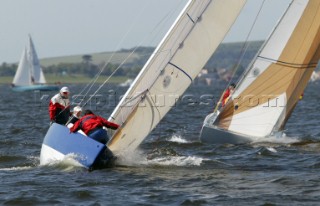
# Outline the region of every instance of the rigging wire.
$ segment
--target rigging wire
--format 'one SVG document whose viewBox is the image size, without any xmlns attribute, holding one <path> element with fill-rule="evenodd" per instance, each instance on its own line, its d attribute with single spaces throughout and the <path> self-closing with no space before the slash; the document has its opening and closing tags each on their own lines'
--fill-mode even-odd
<svg viewBox="0 0 320 206">
<path fill-rule="evenodd" d="M 172 10 L 167 13 L 167 15 L 161 19 L 159 23 L 155 25 L 155 26 L 150 33 L 151 34 L 146 34 L 142 40 L 132 51 L 119 65 L 109 76 L 98 88 L 93 94 L 94 95 L 90 95 L 89 99 L 85 102 L 83 106 L 87 105 L 87 104 L 91 99 L 91 98 L 97 94 L 100 90 L 114 75 L 124 64 L 136 51 L 146 40 L 149 36 L 153 37 L 153 41 L 155 39 L 155 35 L 151 35 L 153 32 L 154 34 L 159 27 L 160 29 L 161 24 L 162 24 L 166 21 L 168 21 L 169 17 L 173 15 L 173 13 L 176 9 L 177 8 L 173 8 Z M 91 89 L 93 85 L 101 74 L 101 72 L 100 71 L 90 88 Z M 107 64 L 105 64 L 103 68 L 107 66 Z M 127 32 L 126 37 L 127 35 L 130 32 Z M 80 104 L 81 104 L 84 99 L 83 99 Z M 140 18 L 140 16 L 143 12 L 139 15 Z M 86 96 L 88 93 L 87 91 Z M 114 54 L 116 53 L 115 51 Z M 163 28 L 163 25 L 162 26 Z"/>
<path fill-rule="evenodd" d="M 235 75 L 237 70 L 238 70 L 241 63 L 242 62 L 245 55 L 249 47 L 249 39 L 255 27 L 261 13 L 263 8 L 266 1 L 267 0 L 263 0 L 263 1 L 260 7 L 258 12 L 255 17 L 254 21 L 249 31 L 242 48 L 240 54 L 240 55 L 236 64 L 236 68 L 233 73 L 233 74 L 229 83 L 232 81 Z"/>
<path fill-rule="evenodd" d="M 147 6 L 151 4 L 150 2 L 147 4 L 146 4 L 139 14 L 140 15 L 136 15 L 135 19 L 132 23 L 129 28 L 116 47 L 116 48 L 112 54 L 109 58 L 107 62 L 102 66 L 100 70 L 95 76 L 93 80 L 82 90 L 80 94 L 90 85 L 90 86 L 84 96 L 84 97 L 79 104 L 81 105 L 83 101 L 88 94 L 91 90 L 94 85 L 97 81 L 99 77 L 104 70 L 106 68 L 113 58 L 117 51 L 123 43 L 124 41 L 127 37 L 133 28 L 137 23 L 138 19 L 140 18 L 147 7 Z M 86 101 L 86 103 L 84 106 L 88 103 Z M 91 97 L 92 97 L 91 95 L 90 99 L 91 101 Z"/>
<path fill-rule="evenodd" d="M 266 1 L 267 0 L 263 0 L 258 12 L 257 13 L 254 19 L 252 26 L 251 26 L 249 31 L 247 35 L 244 43 L 241 49 L 241 51 L 238 59 L 237 62 L 234 67 L 232 75 L 229 82 L 228 82 L 227 86 L 224 90 L 220 98 L 218 103 L 215 108 L 214 111 L 215 112 L 217 111 L 219 107 L 223 96 L 225 92 L 229 86 L 230 84 L 233 80 L 235 75 L 238 70 L 241 63 L 242 62 L 245 55 L 249 47 L 249 39 L 258 20 L 263 8 Z"/>
<path fill-rule="evenodd" d="M 198 17 L 197 15 L 197 19 L 199 19 L 207 7 L 208 3 L 206 4 L 202 1 L 200 5 L 198 4 L 197 3 L 198 7 L 197 6 L 195 10 L 199 10 L 198 12 L 200 12 L 199 15 Z M 147 88 L 153 87 L 152 86 L 155 82 L 158 76 L 155 76 L 155 79 L 150 79 Z M 165 50 L 167 51 L 161 50 L 163 51 L 157 51 L 162 47 L 158 48 L 157 48 L 155 53 L 153 54 L 157 54 L 163 52 L 170 52 L 171 50 L 172 49 Z M 139 102 L 137 102 L 136 101 L 135 106 L 134 106 L 130 108 L 134 108 L 130 111 L 132 111 Z M 160 74 L 163 69 L 162 68 L 161 70 L 162 66 L 157 67 L 160 68 Z M 170 54 L 170 59 L 171 59 L 174 54 L 172 54 Z M 176 41 L 175 39 L 176 42 L 180 42 L 180 40 L 178 40 L 178 36 Z M 124 122 L 123 119 L 125 119 L 122 115 L 122 122 Z M 185 35 L 184 39 L 189 35 L 187 33 L 186 36 Z M 167 63 L 167 61 L 163 60 L 163 63 L 164 61 L 166 65 Z M 120 105 L 122 106 L 127 103 L 125 101 L 124 104 Z M 203 10 L 200 10 L 202 8 L 203 6 Z M 194 22 L 195 24 L 195 21 L 191 21 Z M 184 40 L 181 41 L 182 43 Z M 113 117 L 110 118 L 114 119 Z M 173 52 L 175 53 L 177 51 Z M 121 109 L 120 112 L 122 111 Z M 190 16 L 189 17 L 190 19 Z M 152 84 L 149 84 L 150 83 Z"/>
<path fill-rule="evenodd" d="M 158 47 L 154 53 L 155 55 L 163 52 L 170 52 L 170 60 L 174 54 L 171 54 L 171 49 L 164 50 L 158 51 L 159 48 Z M 155 78 L 149 79 L 148 84 L 150 86 L 147 86 L 148 89 L 146 91 L 153 85 L 158 77 L 158 76 L 153 77 Z M 163 66 L 161 66 L 157 67 L 160 68 L 160 75 L 163 69 L 163 67 L 164 66 L 169 63 L 167 62 L 169 61 L 162 60 L 162 63 L 166 63 Z M 197 6 L 195 10 L 199 10 L 201 7 L 198 3 L 198 8 Z M 204 10 L 202 10 L 201 14 L 203 13 L 206 7 L 207 6 L 201 6 L 204 7 Z M 179 37 L 175 37 L 178 38 L 174 41 L 177 42 L 181 40 L 178 40 Z M 201 3 L 203 3 L 200 5 L 204 5 L 204 4 L 203 0 Z M 122 106 L 127 103 L 125 101 L 124 104 L 120 105 Z M 188 35 L 188 34 L 183 38 L 185 39 Z M 138 103 L 137 101 L 135 105 L 138 105 L 139 101 Z M 196 18 L 198 18 L 202 15 L 200 15 Z M 183 42 L 184 40 L 180 41 Z M 124 119 L 124 117 L 121 118 Z M 191 21 L 194 22 L 196 21 Z M 175 50 L 174 53 L 176 52 Z M 131 107 L 134 108 L 136 107 Z M 112 116 L 111 118 L 113 118 Z M 194 24 L 193 25 L 194 27 Z M 123 123 L 123 120 L 122 121 Z"/>
<path fill-rule="evenodd" d="M 107 62 L 102 66 L 100 70 L 95 76 L 85 87 L 80 93 L 79 96 L 88 88 L 88 89 L 79 105 L 81 105 L 83 101 L 88 94 L 91 90 L 94 85 L 97 81 L 101 74 L 108 65 L 110 63 L 120 47 L 127 38 L 127 37 L 137 23 L 139 19 L 142 15 L 146 9 L 151 3 L 150 2 L 144 6 L 139 15 L 136 15 L 135 20 L 134 20 L 125 34 L 121 39 L 119 43 L 117 44 L 116 48 L 112 54 L 109 58 Z"/>
</svg>

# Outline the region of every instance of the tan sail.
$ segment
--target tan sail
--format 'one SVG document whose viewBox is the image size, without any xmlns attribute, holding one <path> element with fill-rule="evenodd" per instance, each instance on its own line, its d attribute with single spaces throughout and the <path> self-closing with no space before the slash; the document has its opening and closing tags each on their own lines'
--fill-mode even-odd
<svg viewBox="0 0 320 206">
<path fill-rule="evenodd" d="M 290 7 L 278 25 L 244 77 L 240 82 L 230 102 L 226 106 L 218 117 L 216 124 L 219 128 L 245 135 L 259 137 L 269 136 L 273 131 L 277 131 L 283 128 L 290 115 L 304 90 L 320 58 L 320 0 L 294 0 Z"/>
</svg>

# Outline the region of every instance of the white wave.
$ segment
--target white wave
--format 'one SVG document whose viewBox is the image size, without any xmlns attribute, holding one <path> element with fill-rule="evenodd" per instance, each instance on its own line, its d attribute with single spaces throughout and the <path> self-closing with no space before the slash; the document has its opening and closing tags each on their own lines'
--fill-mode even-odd
<svg viewBox="0 0 320 206">
<path fill-rule="evenodd" d="M 24 166 L 22 167 L 15 167 L 5 168 L 1 168 L 0 171 L 18 171 L 25 170 L 29 170 L 35 167 L 29 166 Z"/>
<path fill-rule="evenodd" d="M 188 143 L 188 141 L 184 139 L 179 135 L 173 135 L 168 141 L 172 142 L 183 143 Z"/>
<path fill-rule="evenodd" d="M 124 153 L 121 154 L 121 156 L 117 156 L 116 165 L 122 165 L 131 166 L 140 165 L 147 160 L 145 156 L 141 151 L 137 149 L 138 150 L 132 151 L 128 151 Z"/>
<path fill-rule="evenodd" d="M 276 135 L 263 138 L 261 138 L 257 139 L 252 142 L 253 144 L 258 143 L 269 143 L 286 144 L 290 144 L 299 142 L 302 140 L 300 140 L 296 137 L 287 137 L 286 134 L 282 133 L 280 134 L 276 134 Z"/>
<path fill-rule="evenodd" d="M 83 165 L 79 163 L 76 159 L 82 158 L 83 160 L 83 158 L 78 156 L 74 154 L 68 154 L 68 156 L 67 154 L 61 162 L 63 164 L 64 164 L 76 167 L 83 167 Z"/>
<path fill-rule="evenodd" d="M 150 160 L 147 161 L 148 164 L 155 165 L 174 166 L 200 166 L 204 159 L 199 157 L 191 156 L 176 156 L 172 157 L 163 157 L 157 158 Z"/>
<path fill-rule="evenodd" d="M 277 150 L 275 148 L 271 147 L 267 147 L 265 148 L 271 152 L 276 153 L 277 153 Z"/>
<path fill-rule="evenodd" d="M 148 159 L 148 157 L 141 151 L 137 150 L 134 152 L 130 153 L 122 154 L 122 156 L 118 156 L 118 158 L 116 162 L 117 165 L 136 166 L 141 165 L 157 165 L 170 166 L 168 165 L 177 166 L 200 166 L 201 164 L 205 159 L 203 158 L 192 156 L 171 156 L 159 157 L 152 159 Z"/>
<path fill-rule="evenodd" d="M 80 159 L 78 158 L 80 157 L 75 154 L 71 153 L 64 156 L 63 159 L 52 159 L 48 160 L 48 162 L 44 165 L 41 166 L 61 166 L 65 167 L 66 172 L 67 171 L 72 170 L 76 168 L 83 167 L 83 165 L 79 163 L 76 159 Z"/>
<path fill-rule="evenodd" d="M 35 166 L 16 166 L 8 168 L 0 168 L 0 171 L 14 171 L 29 170 L 34 168 L 39 165 L 39 157 L 37 156 L 27 156 L 28 161 L 29 160 L 33 160 L 32 161 L 34 165 Z"/>
</svg>

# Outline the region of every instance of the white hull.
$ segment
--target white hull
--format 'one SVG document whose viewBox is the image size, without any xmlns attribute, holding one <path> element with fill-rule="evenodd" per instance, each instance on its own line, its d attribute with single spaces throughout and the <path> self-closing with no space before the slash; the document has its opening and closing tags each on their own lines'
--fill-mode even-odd
<svg viewBox="0 0 320 206">
<path fill-rule="evenodd" d="M 49 146 L 42 144 L 42 146 L 40 156 L 40 165 L 47 165 L 55 162 L 62 161 L 65 157 L 67 155 L 65 155 Z"/>
<path fill-rule="evenodd" d="M 211 127 L 207 125 L 204 125 L 202 128 L 200 135 L 200 140 L 202 143 L 217 144 L 242 144 L 251 142 L 255 140 L 253 137 L 243 136 L 239 134 L 234 133 L 217 128 L 213 126 Z"/>
<path fill-rule="evenodd" d="M 217 144 L 241 144 L 251 142 L 256 139 L 253 137 L 245 136 L 237 133 L 228 131 L 223 129 L 221 129 L 214 125 L 214 123 L 216 119 L 219 114 L 219 110 L 217 112 L 209 114 L 205 119 L 200 134 L 200 140 L 202 143 Z"/>
</svg>

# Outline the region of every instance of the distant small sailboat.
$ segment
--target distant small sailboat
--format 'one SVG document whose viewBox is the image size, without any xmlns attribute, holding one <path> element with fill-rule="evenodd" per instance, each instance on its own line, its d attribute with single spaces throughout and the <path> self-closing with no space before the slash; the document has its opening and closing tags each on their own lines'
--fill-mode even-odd
<svg viewBox="0 0 320 206">
<path fill-rule="evenodd" d="M 223 40 L 241 11 L 247 0 L 189 0 L 185 7 L 176 20 L 129 88 L 124 96 L 109 118 L 109 121 L 122 125 L 112 136 L 108 144 L 109 149 L 117 156 L 121 157 L 134 151 L 174 105 L 179 96 L 183 94 Z M 105 148 L 91 140 L 94 150 L 86 149 L 86 145 L 89 141 L 85 142 L 80 146 L 84 136 L 78 133 L 74 134 L 69 134 L 68 130 L 62 126 L 53 124 L 48 131 L 46 135 L 42 146 L 40 158 L 40 164 L 45 164 L 53 160 L 61 160 L 68 154 L 74 154 L 80 159 L 79 162 L 85 167 L 89 168 L 95 165 L 103 153 Z"/>
<path fill-rule="evenodd" d="M 293 0 L 282 17 L 278 24 L 238 83 L 231 97 L 225 106 L 215 112 L 210 114 L 206 117 L 201 131 L 200 138 L 201 142 L 214 144 L 223 143 L 237 144 L 263 140 L 271 136 L 282 136 L 282 132 L 286 123 L 304 91 L 312 74 L 318 63 L 320 56 L 320 0 Z"/>
<path fill-rule="evenodd" d="M 119 84 L 120 87 L 127 87 L 131 86 L 132 82 L 133 84 L 133 79 L 128 79 L 124 82 Z"/>
<path fill-rule="evenodd" d="M 38 59 L 33 42 L 30 35 L 29 36 L 29 45 L 23 51 L 22 56 L 20 60 L 19 65 L 13 80 L 12 85 L 12 90 L 15 91 L 28 91 L 39 90 L 44 91 L 59 90 L 59 87 L 55 85 L 47 85 L 46 80 Z"/>
</svg>

